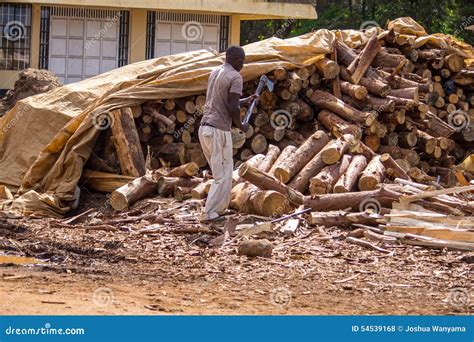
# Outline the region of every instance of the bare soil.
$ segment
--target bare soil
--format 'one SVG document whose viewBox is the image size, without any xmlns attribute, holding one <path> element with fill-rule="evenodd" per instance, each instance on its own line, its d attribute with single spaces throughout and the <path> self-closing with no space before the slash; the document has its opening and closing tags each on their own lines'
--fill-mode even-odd
<svg viewBox="0 0 474 342">
<path fill-rule="evenodd" d="M 391 253 L 384 253 L 345 243 L 344 239 L 349 231 L 335 227 L 322 232 L 311 227 L 304 228 L 297 235 L 291 237 L 275 234 L 264 236 L 274 244 L 272 258 L 249 258 L 237 254 L 237 245 L 242 238 L 238 235 L 225 239 L 221 234 L 223 225 L 201 226 L 197 220 L 199 208 L 186 204 L 179 209 L 164 212 L 162 216 L 171 221 L 155 225 L 145 220 L 115 225 L 116 231 L 93 230 L 93 225 L 110 219 L 129 218 L 182 205 L 159 199 L 141 201 L 127 216 L 112 213 L 103 195 L 89 194 L 87 200 L 72 215 L 80 213 L 91 207 L 96 209 L 96 217 L 72 227 L 66 227 L 57 219 L 0 219 L 0 253 L 33 257 L 43 262 L 35 265 L 0 264 L 0 314 L 236 314 L 315 314 L 320 315 L 411 314 L 468 314 L 474 312 L 473 281 L 472 273 L 474 254 L 463 252 L 430 249 L 396 244 L 381 247 L 389 249 Z M 225 244 L 216 247 L 214 238 L 219 237 Z M 228 217 L 243 219 L 234 214 Z"/>
</svg>

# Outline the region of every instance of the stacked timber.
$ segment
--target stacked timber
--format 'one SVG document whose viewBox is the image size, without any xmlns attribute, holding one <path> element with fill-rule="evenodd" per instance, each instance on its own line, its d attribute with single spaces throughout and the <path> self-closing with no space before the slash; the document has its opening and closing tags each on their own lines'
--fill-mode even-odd
<svg viewBox="0 0 474 342">
<path fill-rule="evenodd" d="M 373 35 L 364 46 L 356 50 L 338 39 L 334 45 L 334 51 L 316 62 L 297 69 L 277 68 L 266 75 L 274 84 L 274 91 L 264 90 L 255 106 L 247 132 L 232 128 L 233 153 L 235 169 L 231 207 L 242 212 L 270 216 L 286 213 L 303 204 L 319 211 L 355 208 L 370 194 L 383 202 L 398 200 L 403 193 L 394 180 L 439 186 L 467 185 L 474 177 L 472 173 L 454 168 L 474 151 L 474 68 L 467 66 L 463 57 L 447 43 L 444 49 L 426 44 L 416 48 L 396 32 L 390 31 L 383 38 Z M 208 165 L 199 144 L 198 131 L 206 99 L 205 93 L 194 96 L 147 102 L 135 107 L 118 109 L 109 113 L 113 126 L 101 132 L 95 152 L 88 162 L 86 169 L 136 178 L 133 189 L 117 189 L 122 193 L 117 208 L 126 208 L 136 200 L 137 186 L 147 195 L 175 196 L 180 199 L 205 197 L 212 181 L 200 173 Z M 445 213 L 452 211 L 449 203 L 435 203 L 426 200 L 425 205 Z M 244 82 L 244 96 L 254 94 L 258 82 L 257 78 Z M 245 116 L 248 106 L 241 107 L 241 116 Z M 192 164 L 194 172 L 183 172 Z"/>
</svg>

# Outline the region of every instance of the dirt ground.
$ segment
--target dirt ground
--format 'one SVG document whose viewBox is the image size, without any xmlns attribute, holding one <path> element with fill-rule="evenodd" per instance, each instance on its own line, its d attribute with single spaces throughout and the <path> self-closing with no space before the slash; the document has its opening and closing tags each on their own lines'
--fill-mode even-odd
<svg viewBox="0 0 474 342">
<path fill-rule="evenodd" d="M 58 219 L 0 219 L 0 306 L 0 314 L 254 314 L 425 314 L 469 314 L 474 312 L 473 269 L 474 253 L 439 250 L 395 244 L 384 246 L 391 253 L 385 253 L 346 243 L 344 239 L 349 231 L 337 228 L 326 228 L 324 233 L 310 226 L 302 229 L 297 236 L 267 235 L 274 247 L 272 258 L 249 258 L 237 254 L 237 246 L 242 237 L 230 235 L 222 246 L 214 247 L 223 229 L 223 224 L 205 227 L 199 224 L 196 205 L 173 203 L 158 198 L 141 201 L 126 217 L 112 214 L 102 195 L 91 194 L 72 215 L 95 207 L 94 217 L 74 226 L 66 226 Z M 29 256 L 38 259 L 41 263 L 27 261 L 27 265 L 18 265 L 14 259 L 8 260 L 5 255 Z M 98 230 L 93 227 L 107 229 L 106 220 L 130 218 L 135 222 L 113 224 L 114 231 Z M 136 219 L 140 215 L 161 212 L 159 223 Z"/>
</svg>

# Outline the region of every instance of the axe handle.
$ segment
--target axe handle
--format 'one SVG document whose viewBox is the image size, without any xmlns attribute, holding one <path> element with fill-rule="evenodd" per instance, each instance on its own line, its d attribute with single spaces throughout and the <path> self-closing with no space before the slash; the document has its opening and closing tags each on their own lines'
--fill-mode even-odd
<svg viewBox="0 0 474 342">
<path fill-rule="evenodd" d="M 243 124 L 248 124 L 252 115 L 253 110 L 255 106 L 258 102 L 258 97 L 255 99 L 254 99 L 248 109 L 243 121 Z M 256 90 L 255 95 L 260 96 L 264 83 L 262 80 L 260 80 Z"/>
<path fill-rule="evenodd" d="M 248 109 L 243 121 L 243 124 L 248 124 L 250 120 L 253 110 L 256 104 L 258 99 L 254 99 Z"/>
</svg>

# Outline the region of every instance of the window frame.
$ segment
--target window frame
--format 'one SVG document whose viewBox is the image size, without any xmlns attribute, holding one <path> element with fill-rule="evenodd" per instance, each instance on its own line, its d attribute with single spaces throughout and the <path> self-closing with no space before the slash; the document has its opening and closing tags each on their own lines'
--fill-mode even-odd
<svg viewBox="0 0 474 342">
<path fill-rule="evenodd" d="M 30 67 L 31 61 L 32 17 L 33 13 L 31 4 L 4 3 L 0 5 L 0 51 L 0 71 L 19 71 Z M 5 32 L 7 25 L 15 26 L 16 31 L 11 32 L 19 32 L 22 36 L 17 39 L 7 38 Z M 28 58 L 19 59 L 14 57 L 17 55 L 26 56 Z M 6 19 L 3 17 L 6 13 Z M 20 24 L 15 24 L 15 22 L 19 22 Z"/>
</svg>

